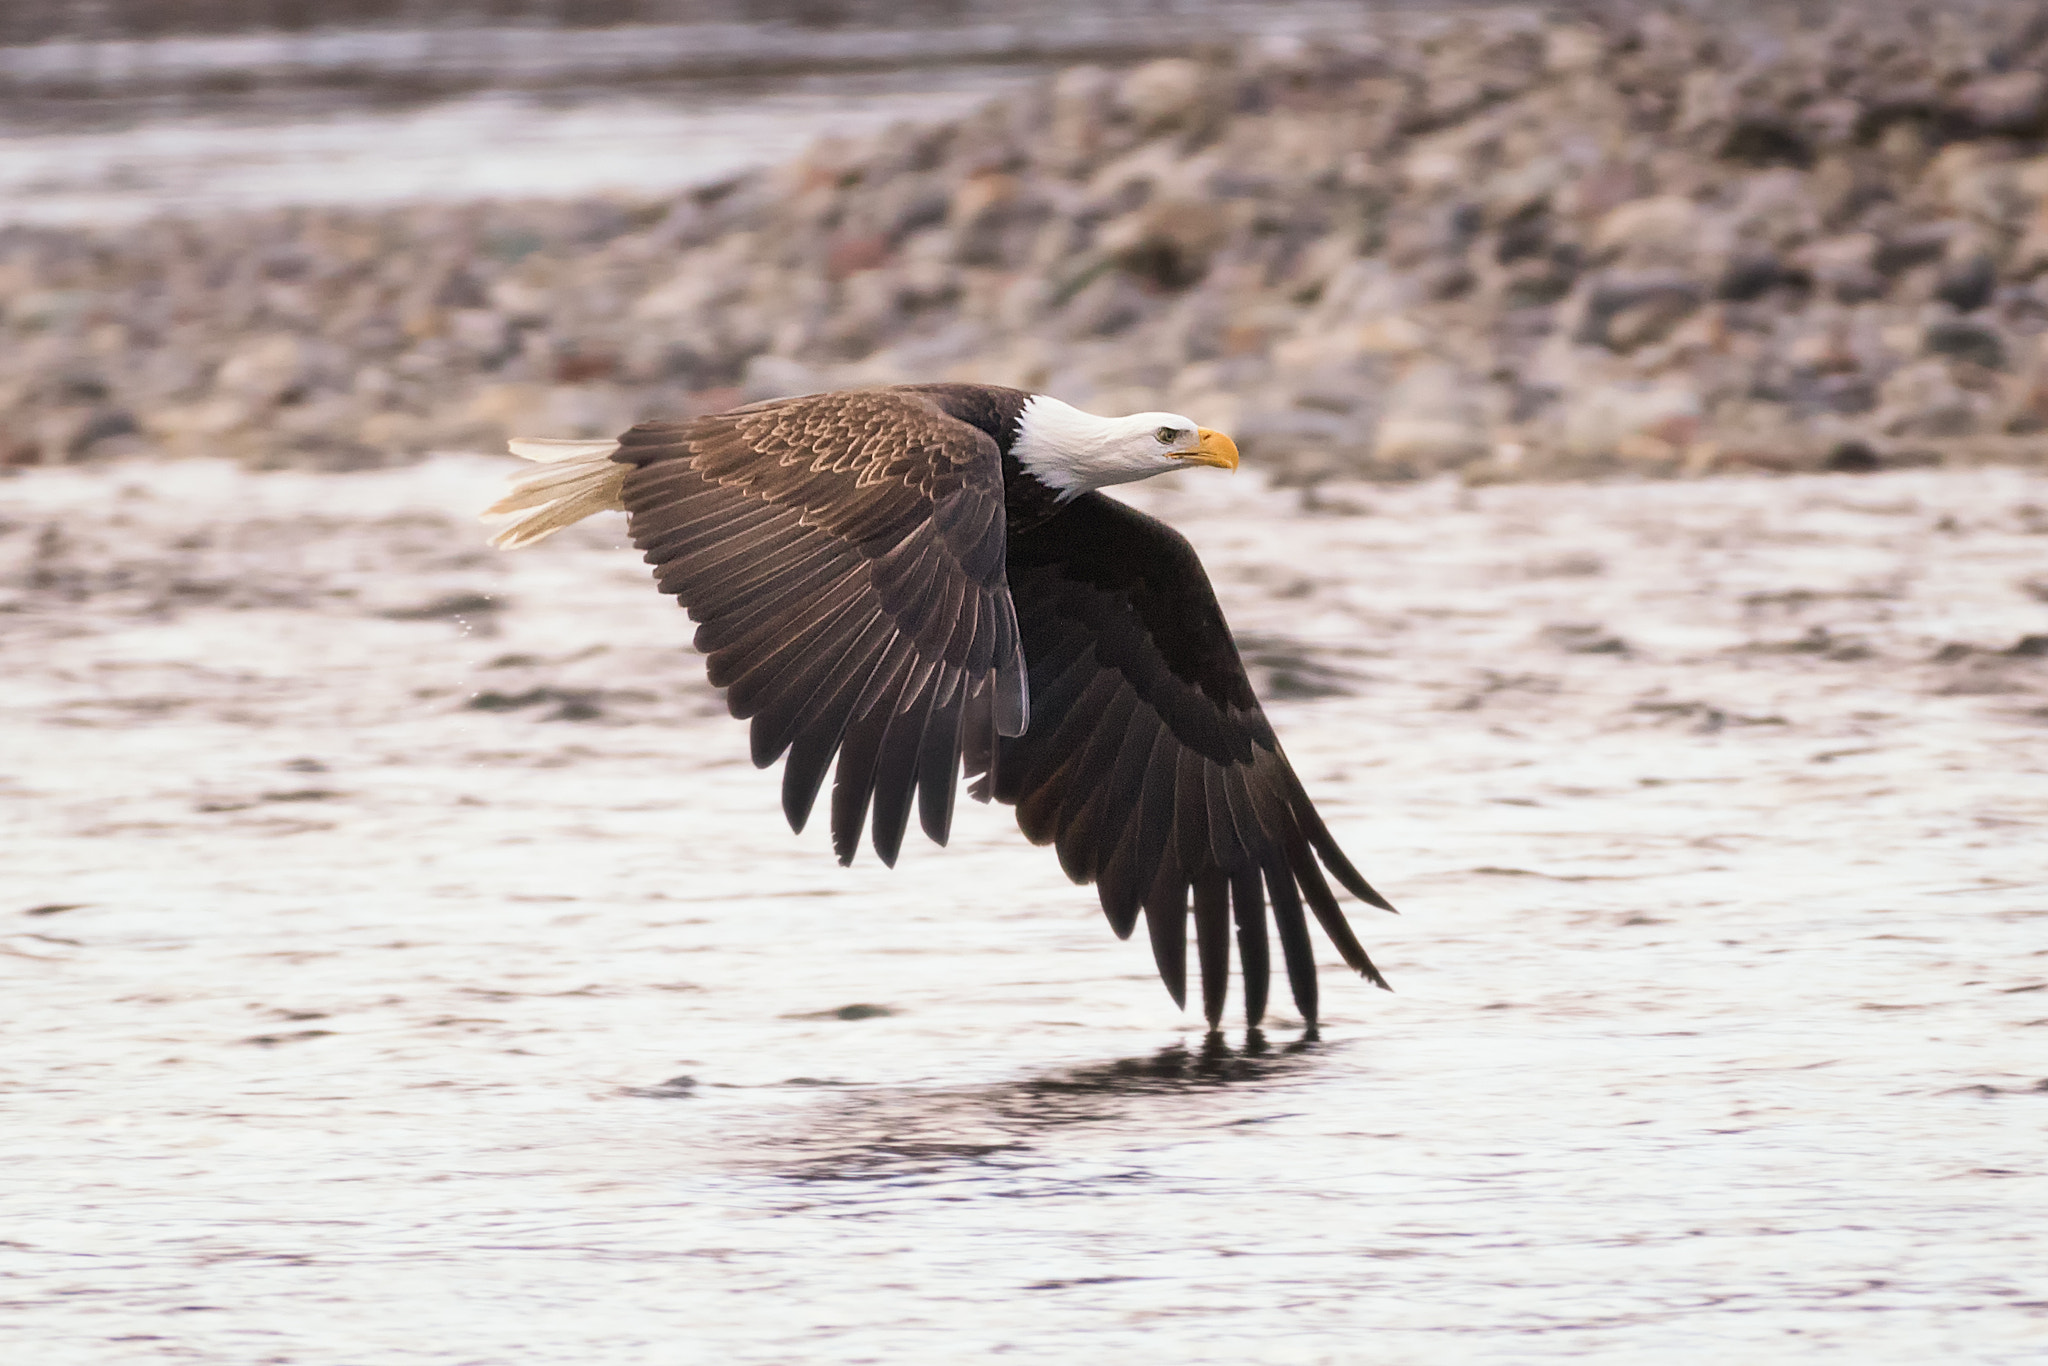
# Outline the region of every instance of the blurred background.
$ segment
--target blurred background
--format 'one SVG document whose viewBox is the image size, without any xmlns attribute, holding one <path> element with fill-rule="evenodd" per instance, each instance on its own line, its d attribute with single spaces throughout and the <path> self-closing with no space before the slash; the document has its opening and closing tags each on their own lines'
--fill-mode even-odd
<svg viewBox="0 0 2048 1366">
<path fill-rule="evenodd" d="M 2048 1 L 1490 5 L 1079 0 L 0 2 L 0 1062 L 0 1358 L 56 1366 L 207 1360 L 520 1363 L 960 1361 L 2041 1362 L 2048 704 Z M 953 376 L 1043 389 L 1102 413 L 1168 407 L 1235 434 L 1247 463 L 1120 489 L 1190 537 L 1292 760 L 1339 840 L 1405 914 L 1353 918 L 1399 995 L 1368 990 L 1325 951 L 1320 1044 L 1280 1000 L 1258 1030 L 1209 1039 L 1006 810 L 962 802 L 950 846 L 838 869 L 818 824 L 798 838 L 613 514 L 515 556 L 489 549 L 475 513 L 504 490 L 508 434 L 573 436 L 826 386 Z"/>
<path fill-rule="evenodd" d="M 629 0 L 347 4 L 14 0 L 0 17 L 0 455 L 13 466 L 204 452 L 260 464 L 349 469 L 498 444 L 508 432 L 608 433 L 637 418 L 846 383 L 961 376 L 1042 388 L 1108 412 L 1167 406 L 1237 432 L 1250 457 L 1287 480 L 1458 472 L 1470 481 L 1621 471 L 1663 474 L 2035 460 L 2048 409 L 2036 338 L 2048 320 L 2047 18 L 2039 3 L 1427 5 L 1352 3 Z"/>
</svg>

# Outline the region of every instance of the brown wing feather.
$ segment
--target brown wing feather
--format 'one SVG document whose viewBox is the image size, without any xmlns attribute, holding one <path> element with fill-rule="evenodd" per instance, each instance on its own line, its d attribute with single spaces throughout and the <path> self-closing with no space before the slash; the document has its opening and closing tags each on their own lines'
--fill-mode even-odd
<svg viewBox="0 0 2048 1366">
<path fill-rule="evenodd" d="M 1036 843 L 1054 843 L 1064 869 L 1078 882 L 1094 882 L 1113 929 L 1128 937 L 1142 911 L 1162 979 L 1178 1002 L 1184 997 L 1187 921 L 1192 897 L 1205 1017 L 1214 1026 L 1223 1010 L 1233 917 L 1243 970 L 1248 1022 L 1259 1022 L 1267 999 L 1269 904 L 1296 1004 L 1309 1024 L 1318 1014 L 1314 957 L 1306 911 L 1311 911 L 1349 965 L 1381 987 L 1386 985 L 1347 923 L 1322 869 L 1364 902 L 1391 910 L 1338 849 L 1288 763 L 1257 700 L 1199 561 L 1185 540 L 1158 521 L 1092 493 L 1009 543 L 1009 578 L 1030 671 L 1032 726 L 1024 735 L 1001 740 L 993 759 L 992 792 L 1017 807 L 1020 828 Z"/>
<path fill-rule="evenodd" d="M 994 439 L 915 392 L 868 390 L 778 401 L 687 422 L 643 424 L 622 436 L 615 460 L 634 466 L 622 492 L 632 538 L 654 570 L 658 585 L 691 612 L 711 682 L 726 689 L 731 713 L 752 722 L 753 760 L 764 768 L 789 753 L 783 804 L 793 828 L 804 826 L 828 766 L 839 756 L 832 819 L 835 850 L 849 862 L 873 807 L 873 847 L 893 864 L 915 801 L 928 835 L 943 844 L 951 822 L 950 788 L 964 744 L 987 752 L 992 738 L 964 735 L 968 722 L 1008 735 L 1024 731 L 1028 718 L 1021 642 L 1006 578 L 1002 459 Z"/>
</svg>

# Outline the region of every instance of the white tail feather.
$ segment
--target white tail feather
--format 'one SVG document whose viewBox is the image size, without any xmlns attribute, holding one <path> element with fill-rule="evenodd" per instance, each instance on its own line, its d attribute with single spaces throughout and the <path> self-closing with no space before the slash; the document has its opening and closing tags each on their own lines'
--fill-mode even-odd
<svg viewBox="0 0 2048 1366">
<path fill-rule="evenodd" d="M 511 453 L 524 459 L 540 463 L 553 463 L 584 457 L 607 457 L 619 448 L 619 441 L 607 439 L 513 438 L 508 444 Z"/>
<path fill-rule="evenodd" d="M 610 458 L 619 448 L 618 441 L 533 438 L 518 438 L 509 442 L 511 453 L 546 466 L 516 479 L 513 489 L 481 514 L 481 520 L 514 519 L 491 538 L 492 544 L 508 550 L 530 545 L 599 511 L 623 509 L 623 486 L 631 468 Z"/>
</svg>

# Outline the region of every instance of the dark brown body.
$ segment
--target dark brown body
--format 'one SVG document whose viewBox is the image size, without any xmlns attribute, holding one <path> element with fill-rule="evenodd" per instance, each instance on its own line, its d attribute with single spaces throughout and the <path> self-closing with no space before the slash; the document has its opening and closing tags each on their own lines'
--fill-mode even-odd
<svg viewBox="0 0 2048 1366">
<path fill-rule="evenodd" d="M 926 833 L 944 843 L 963 761 L 976 796 L 1012 803 L 1027 837 L 1054 846 L 1069 877 L 1095 886 L 1116 934 L 1129 936 L 1142 910 L 1162 979 L 1183 1000 L 1188 916 L 1195 922 L 1206 1016 L 1221 1017 L 1234 917 L 1251 1023 L 1264 1013 L 1268 972 L 1266 914 L 1270 906 L 1297 1005 L 1312 1024 L 1318 1005 L 1306 906 L 1354 969 L 1385 985 L 1346 923 L 1323 869 L 1359 898 L 1387 906 L 1341 853 L 1279 749 L 1194 550 L 1166 525 L 1096 492 L 1063 502 L 1011 454 L 1029 394 L 991 386 L 939 384 L 810 396 L 627 432 L 614 459 L 635 466 L 623 489 L 633 539 L 670 593 L 698 620 L 697 644 L 735 716 L 751 720 L 754 761 L 764 767 L 786 756 L 782 799 L 792 826 L 802 828 L 836 759 L 830 823 L 840 860 L 851 860 L 865 826 L 886 863 L 898 856 L 914 800 Z"/>
</svg>

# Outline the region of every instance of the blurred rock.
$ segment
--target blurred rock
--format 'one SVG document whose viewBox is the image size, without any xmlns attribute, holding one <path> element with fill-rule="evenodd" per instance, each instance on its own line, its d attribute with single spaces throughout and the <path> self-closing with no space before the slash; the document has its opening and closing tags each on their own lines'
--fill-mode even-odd
<svg viewBox="0 0 2048 1366">
<path fill-rule="evenodd" d="M 1699 305 L 1705 292 L 1697 282 L 1674 270 L 1633 272 L 1607 272 L 1594 281 L 1583 310 L 1577 336 L 1578 341 L 1627 353 L 1646 343 L 1662 340 Z"/>
<path fill-rule="evenodd" d="M 1936 297 L 1961 312 L 1968 313 L 1983 307 L 1992 300 L 1998 281 L 1996 264 L 1988 254 L 1977 254 L 1953 265 L 1944 271 L 1934 292 Z"/>
<path fill-rule="evenodd" d="M 1953 98 L 1953 107 L 1973 132 L 2022 135 L 2041 132 L 2048 119 L 2048 77 L 2038 70 L 2020 70 L 1970 81 Z"/>
<path fill-rule="evenodd" d="M 1156 201 L 1102 229 L 1101 249 L 1124 270 L 1143 283 L 1162 290 L 1183 290 L 1199 281 L 1207 271 L 1211 257 L 1223 240 L 1225 225 L 1211 206 L 1191 200 Z"/>
<path fill-rule="evenodd" d="M 214 378 L 219 392 L 253 407 L 276 403 L 299 388 L 304 381 L 306 366 L 306 348 L 298 337 L 288 333 L 256 338 L 240 345 L 225 358 Z"/>
<path fill-rule="evenodd" d="M 1839 302 L 1858 303 L 1883 297 L 1888 285 L 1877 267 L 1879 240 L 1869 231 L 1838 235 L 1809 244 L 1799 255 L 1799 264 L 1811 283 Z"/>
<path fill-rule="evenodd" d="M 818 392 L 831 386 L 815 370 L 787 357 L 765 354 L 752 358 L 747 364 L 740 388 L 746 402 Z"/>
<path fill-rule="evenodd" d="M 1189 59 L 1169 58 L 1146 63 L 1128 74 L 1116 88 L 1117 103 L 1128 113 L 1141 131 L 1147 134 L 1192 126 L 1202 119 L 1213 83 L 1211 73 L 1200 64 Z"/>
<path fill-rule="evenodd" d="M 1459 468 L 1490 455 L 1492 448 L 1485 412 L 1479 400 L 1480 389 L 1456 366 L 1440 363 L 1423 363 L 1412 366 L 1389 391 L 1375 437 L 1373 456 L 1377 464 L 1409 477 Z"/>
<path fill-rule="evenodd" d="M 1991 405 L 1985 394 L 1972 392 L 1957 382 L 1949 365 L 1929 359 L 1899 369 L 1882 386 L 1877 417 L 1881 431 L 1894 437 L 1947 438 L 1966 436 L 1980 429 Z"/>
<path fill-rule="evenodd" d="M 1701 436 L 1702 406 L 1698 393 L 1677 383 L 1651 384 L 1619 383 L 1592 389 L 1568 410 L 1564 424 L 1564 444 L 1571 454 L 1589 460 L 1615 459 L 1640 463 L 1661 464 L 1678 462 Z"/>
<path fill-rule="evenodd" d="M 1935 323 L 1926 330 L 1925 345 L 1929 352 L 1971 362 L 1987 370 L 2000 370 L 2007 366 L 2007 347 L 1997 332 L 1989 326 L 1976 321 L 1960 319 Z"/>
<path fill-rule="evenodd" d="M 1641 266 L 1684 266 L 1692 261 L 1701 248 L 1706 216 L 1690 199 L 1677 195 L 1661 195 L 1630 201 L 1610 211 L 1593 230 L 1591 246 L 1595 256 Z"/>
</svg>

